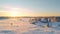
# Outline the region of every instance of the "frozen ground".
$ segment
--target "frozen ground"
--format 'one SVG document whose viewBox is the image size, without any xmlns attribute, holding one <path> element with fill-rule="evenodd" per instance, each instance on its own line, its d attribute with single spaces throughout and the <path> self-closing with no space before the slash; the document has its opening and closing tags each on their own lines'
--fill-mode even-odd
<svg viewBox="0 0 60 34">
<path fill-rule="evenodd" d="M 38 21 L 35 25 L 34 24 L 32 24 L 29 22 L 29 18 L 14 19 L 14 18 L 13 19 L 11 18 L 10 19 L 6 19 L 6 20 L 0 20 L 0 34 L 60 34 L 60 28 L 59 25 L 56 25 L 60 23 L 52 23 L 52 22 L 50 23 L 50 24 L 52 27 L 50 27 L 48 28 L 48 27 L 46 27 L 47 24 L 45 24 Z M 45 26 L 43 27 L 43 26 Z M 51 23 L 52 23 L 52 24 Z M 53 24 L 53 25 L 52 24 Z"/>
</svg>

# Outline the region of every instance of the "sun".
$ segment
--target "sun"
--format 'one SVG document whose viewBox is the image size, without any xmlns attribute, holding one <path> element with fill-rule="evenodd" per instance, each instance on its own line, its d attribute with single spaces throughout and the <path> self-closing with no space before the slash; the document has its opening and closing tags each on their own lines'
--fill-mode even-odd
<svg viewBox="0 0 60 34">
<path fill-rule="evenodd" d="M 16 15 L 17 17 L 19 13 L 16 11 L 10 12 L 11 14 L 11 16 L 15 17 Z"/>
<path fill-rule="evenodd" d="M 9 10 L 9 16 L 14 17 L 15 17 L 19 16 L 19 12 L 20 13 L 17 8 L 11 8 L 11 10 Z"/>
<path fill-rule="evenodd" d="M 9 12 L 11 17 L 15 17 L 19 16 L 19 12 L 15 10 L 12 10 Z"/>
</svg>

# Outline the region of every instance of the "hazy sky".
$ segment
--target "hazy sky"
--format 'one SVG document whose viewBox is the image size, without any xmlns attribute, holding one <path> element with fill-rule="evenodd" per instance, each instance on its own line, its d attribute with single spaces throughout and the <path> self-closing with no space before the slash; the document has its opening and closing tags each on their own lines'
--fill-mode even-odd
<svg viewBox="0 0 60 34">
<path fill-rule="evenodd" d="M 17 11 L 18 12 L 20 16 L 60 16 L 60 0 L 0 0 L 0 16 L 4 15 L 8 15 L 10 11 L 11 12 L 14 11 L 12 12 Z"/>
</svg>

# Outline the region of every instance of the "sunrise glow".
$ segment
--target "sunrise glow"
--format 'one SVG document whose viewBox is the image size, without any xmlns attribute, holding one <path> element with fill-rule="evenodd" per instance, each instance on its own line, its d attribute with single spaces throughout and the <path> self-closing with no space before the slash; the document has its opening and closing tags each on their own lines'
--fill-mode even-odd
<svg viewBox="0 0 60 34">
<path fill-rule="evenodd" d="M 9 15 L 14 17 L 19 15 L 19 12 L 14 10 L 11 10 L 9 13 Z"/>
</svg>

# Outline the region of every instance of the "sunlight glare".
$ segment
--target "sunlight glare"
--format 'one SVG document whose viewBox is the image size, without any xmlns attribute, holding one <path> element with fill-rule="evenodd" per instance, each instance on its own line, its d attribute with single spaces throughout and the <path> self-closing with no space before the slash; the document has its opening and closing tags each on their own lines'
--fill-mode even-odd
<svg viewBox="0 0 60 34">
<path fill-rule="evenodd" d="M 19 12 L 16 10 L 11 10 L 10 12 L 10 16 L 14 17 L 19 16 Z"/>
</svg>

